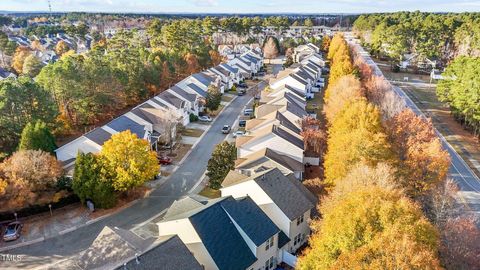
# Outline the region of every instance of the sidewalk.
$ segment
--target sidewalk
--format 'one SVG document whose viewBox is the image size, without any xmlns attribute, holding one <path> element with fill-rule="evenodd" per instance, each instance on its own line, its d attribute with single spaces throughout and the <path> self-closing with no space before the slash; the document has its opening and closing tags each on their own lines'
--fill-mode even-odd
<svg viewBox="0 0 480 270">
<path fill-rule="evenodd" d="M 62 235 L 93 223 L 114 214 L 136 202 L 138 199 L 132 201 L 112 209 L 104 210 L 98 210 L 93 213 L 79 203 L 74 204 L 58 209 L 54 209 L 51 216 L 49 212 L 18 220 L 24 222 L 24 226 L 20 239 L 10 242 L 6 242 L 0 241 L 0 252 L 40 242 L 46 239 Z M 206 124 L 192 123 L 193 127 L 204 130 L 202 136 L 193 138 L 195 139 L 192 146 L 187 153 L 183 156 L 179 162 L 173 165 L 164 166 L 170 174 L 173 174 L 182 164 L 187 157 L 211 127 L 213 122 Z M 164 184 L 170 176 L 162 177 L 158 180 L 151 181 L 146 183 L 146 187 L 153 188 L 157 188 Z M 225 105 L 224 110 L 229 104 L 235 100 L 236 96 L 231 95 L 233 98 Z"/>
</svg>

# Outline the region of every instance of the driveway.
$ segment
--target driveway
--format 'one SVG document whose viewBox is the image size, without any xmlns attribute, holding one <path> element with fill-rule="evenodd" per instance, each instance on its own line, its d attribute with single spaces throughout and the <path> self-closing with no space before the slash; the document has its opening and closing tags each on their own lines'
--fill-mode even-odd
<svg viewBox="0 0 480 270">
<path fill-rule="evenodd" d="M 7 251 L 3 254 L 12 254 L 23 255 L 22 260 L 14 262 L 0 261 L 0 269 L 10 268 L 14 269 L 19 268 L 28 269 L 49 264 L 73 255 L 83 250 L 89 246 L 104 226 L 119 227 L 125 229 L 131 229 L 140 224 L 157 215 L 167 208 L 176 200 L 188 194 L 201 178 L 206 169 L 208 160 L 215 146 L 225 139 L 225 135 L 220 132 L 224 124 L 233 125 L 243 108 L 251 98 L 248 94 L 237 98 L 220 114 L 205 135 L 179 168 L 170 176 L 166 182 L 152 192 L 149 197 L 139 200 L 131 206 L 115 214 L 97 222 L 57 237 L 51 238 L 41 242 Z M 261 82 L 259 87 L 264 88 L 267 83 Z"/>
</svg>

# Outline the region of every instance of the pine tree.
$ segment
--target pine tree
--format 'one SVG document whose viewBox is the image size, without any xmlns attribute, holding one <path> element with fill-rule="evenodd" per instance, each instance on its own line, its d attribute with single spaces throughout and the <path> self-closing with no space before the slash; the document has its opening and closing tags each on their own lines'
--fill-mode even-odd
<svg viewBox="0 0 480 270">
<path fill-rule="evenodd" d="M 20 141 L 19 146 L 19 150 L 41 150 L 46 152 L 53 153 L 56 148 L 55 140 L 54 137 L 49 130 L 44 122 L 39 120 L 34 124 L 29 122 L 25 127 L 22 132 Z"/>
<path fill-rule="evenodd" d="M 209 186 L 213 189 L 219 189 L 224 179 L 230 170 L 234 169 L 235 162 L 237 154 L 235 145 L 225 141 L 220 144 L 216 146 L 208 163 L 207 168 L 207 174 L 206 174 L 209 178 Z"/>
</svg>

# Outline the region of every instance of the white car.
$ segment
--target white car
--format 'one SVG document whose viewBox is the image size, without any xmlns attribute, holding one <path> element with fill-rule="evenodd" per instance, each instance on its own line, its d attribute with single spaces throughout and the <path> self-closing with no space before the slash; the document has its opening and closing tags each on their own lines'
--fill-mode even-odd
<svg viewBox="0 0 480 270">
<path fill-rule="evenodd" d="M 212 120 L 212 118 L 208 116 L 201 116 L 197 119 L 199 119 L 199 121 L 206 122 L 211 122 Z"/>
<path fill-rule="evenodd" d="M 235 131 L 233 134 L 233 138 L 235 138 L 243 136 L 246 134 L 245 131 L 239 130 Z"/>
</svg>

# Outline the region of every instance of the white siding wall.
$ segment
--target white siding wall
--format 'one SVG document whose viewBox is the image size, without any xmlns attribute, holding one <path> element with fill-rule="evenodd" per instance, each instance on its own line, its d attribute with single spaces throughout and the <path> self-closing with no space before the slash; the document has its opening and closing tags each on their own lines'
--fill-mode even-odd
<svg viewBox="0 0 480 270">
<path fill-rule="evenodd" d="M 295 220 L 291 221 L 290 226 L 290 230 L 288 234 L 288 235 L 291 240 L 287 245 L 286 247 L 287 251 L 294 253 L 300 246 L 306 242 L 309 236 L 310 232 L 309 224 L 310 222 L 310 214 L 311 210 L 309 210 L 303 214 L 304 218 L 304 221 L 297 226 L 297 220 Z M 294 245 L 294 238 L 299 234 L 305 235 L 305 236 L 301 242 Z"/>
<path fill-rule="evenodd" d="M 178 236 L 184 243 L 200 264 L 204 266 L 206 270 L 217 270 L 218 268 L 200 239 L 194 228 L 188 219 L 183 219 L 179 220 L 176 220 L 165 222 L 158 223 L 159 236 L 179 235 Z"/>
<path fill-rule="evenodd" d="M 101 146 L 90 140 L 86 136 L 81 136 L 73 141 L 59 148 L 55 151 L 58 160 L 63 161 L 76 157 L 79 151 L 83 153 L 97 153 L 101 150 Z"/>
</svg>

